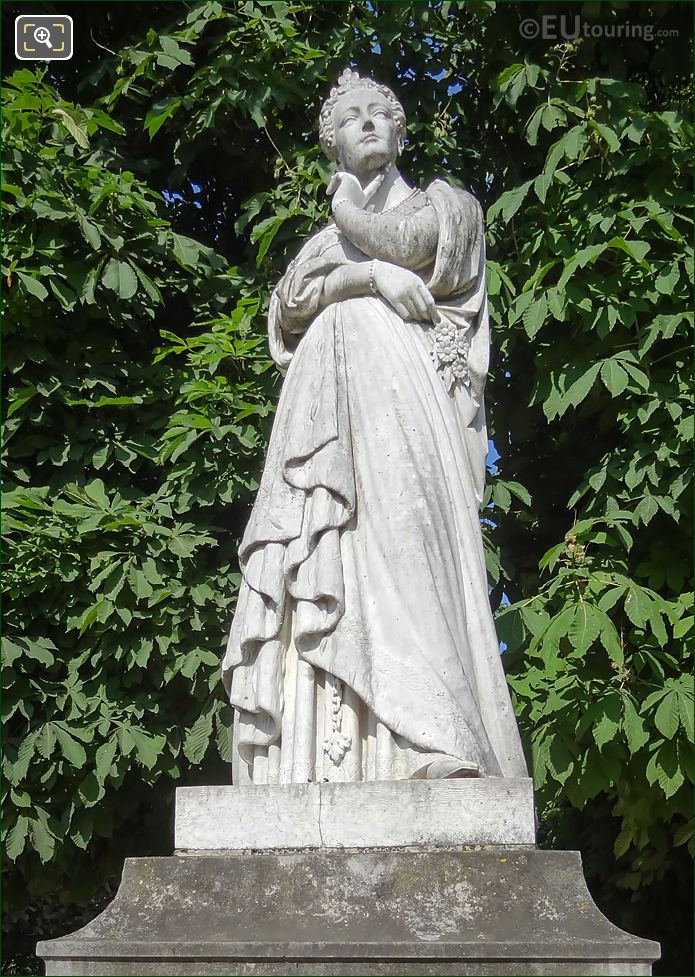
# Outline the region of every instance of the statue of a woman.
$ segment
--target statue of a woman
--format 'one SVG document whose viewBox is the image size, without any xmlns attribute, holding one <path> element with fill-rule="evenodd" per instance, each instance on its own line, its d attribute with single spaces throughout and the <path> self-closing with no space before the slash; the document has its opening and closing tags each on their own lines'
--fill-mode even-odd
<svg viewBox="0 0 695 977">
<path fill-rule="evenodd" d="M 502 667 L 490 606 L 479 520 L 487 446 L 483 400 L 489 349 L 483 220 L 473 196 L 436 179 L 425 191 L 410 188 L 395 166 L 405 135 L 405 112 L 389 88 L 347 70 L 320 111 L 321 147 L 340 167 L 330 186 L 334 221 L 307 241 L 274 291 L 268 316 L 271 356 L 286 373 L 259 492 L 239 553 L 243 578 L 222 672 L 234 709 L 233 782 L 238 785 L 482 776 L 526 776 L 526 769 Z"/>
</svg>

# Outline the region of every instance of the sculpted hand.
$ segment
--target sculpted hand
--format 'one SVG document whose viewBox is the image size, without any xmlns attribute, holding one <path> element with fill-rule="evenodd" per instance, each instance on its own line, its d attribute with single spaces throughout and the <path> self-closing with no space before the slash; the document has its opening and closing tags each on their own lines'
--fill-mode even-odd
<svg viewBox="0 0 695 977">
<path fill-rule="evenodd" d="M 383 181 L 385 174 L 380 172 L 364 189 L 359 180 L 351 173 L 344 171 L 338 171 L 331 179 L 327 188 L 327 193 L 332 196 L 332 208 L 334 216 L 340 203 L 349 202 L 359 208 L 364 209 Z"/>
<path fill-rule="evenodd" d="M 379 292 L 403 319 L 422 322 L 429 321 L 436 324 L 439 319 L 439 314 L 433 297 L 419 276 L 407 269 L 378 260 L 374 264 L 374 284 Z"/>
</svg>

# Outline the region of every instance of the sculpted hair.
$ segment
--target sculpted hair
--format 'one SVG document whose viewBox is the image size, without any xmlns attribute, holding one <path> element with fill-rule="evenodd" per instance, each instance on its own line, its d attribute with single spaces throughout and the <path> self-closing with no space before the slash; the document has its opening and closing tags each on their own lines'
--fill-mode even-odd
<svg viewBox="0 0 695 977">
<path fill-rule="evenodd" d="M 392 110 L 394 119 L 399 135 L 399 152 L 402 148 L 405 137 L 406 119 L 404 109 L 390 88 L 369 78 L 361 78 L 359 73 L 348 68 L 343 71 L 338 80 L 337 85 L 332 88 L 328 97 L 322 106 L 319 119 L 319 140 L 321 148 L 326 156 L 333 162 L 337 162 L 337 155 L 335 145 L 335 132 L 333 118 L 333 111 L 339 99 L 347 92 L 358 89 L 372 89 L 380 93 L 388 102 Z"/>
</svg>

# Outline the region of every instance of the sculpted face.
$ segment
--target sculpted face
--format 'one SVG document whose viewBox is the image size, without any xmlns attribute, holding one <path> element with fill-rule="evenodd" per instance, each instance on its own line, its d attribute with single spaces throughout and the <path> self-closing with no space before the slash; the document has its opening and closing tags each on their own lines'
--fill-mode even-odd
<svg viewBox="0 0 695 977">
<path fill-rule="evenodd" d="M 335 142 L 340 168 L 352 173 L 361 180 L 365 180 L 390 162 L 395 162 L 400 149 L 399 133 L 390 104 L 382 94 L 372 89 L 366 88 L 348 92 L 339 99 L 333 111 Z"/>
</svg>

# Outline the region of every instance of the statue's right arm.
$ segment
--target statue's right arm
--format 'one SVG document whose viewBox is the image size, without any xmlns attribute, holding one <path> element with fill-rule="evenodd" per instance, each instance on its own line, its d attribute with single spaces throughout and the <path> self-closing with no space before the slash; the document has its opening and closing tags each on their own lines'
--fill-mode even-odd
<svg viewBox="0 0 695 977">
<path fill-rule="evenodd" d="M 436 322 L 437 314 L 434 301 L 423 280 L 417 273 L 388 260 L 347 260 L 343 248 L 328 247 L 303 252 L 292 263 L 276 288 L 282 331 L 289 334 L 302 334 L 317 314 L 329 305 L 353 298 L 377 295 L 384 299 L 404 318 Z M 322 243 L 318 237 L 315 243 Z"/>
<path fill-rule="evenodd" d="M 437 322 L 438 316 L 434 300 L 420 276 L 401 266 L 382 260 L 355 262 L 335 268 L 325 279 L 320 301 L 321 308 L 346 299 L 377 294 L 386 300 L 397 313 L 408 320 Z"/>
<path fill-rule="evenodd" d="M 372 293 L 372 284 L 369 277 L 373 273 L 370 262 L 353 262 L 340 266 L 332 271 L 325 279 L 319 307 L 324 308 L 330 304 L 354 297 L 366 296 Z"/>
</svg>

